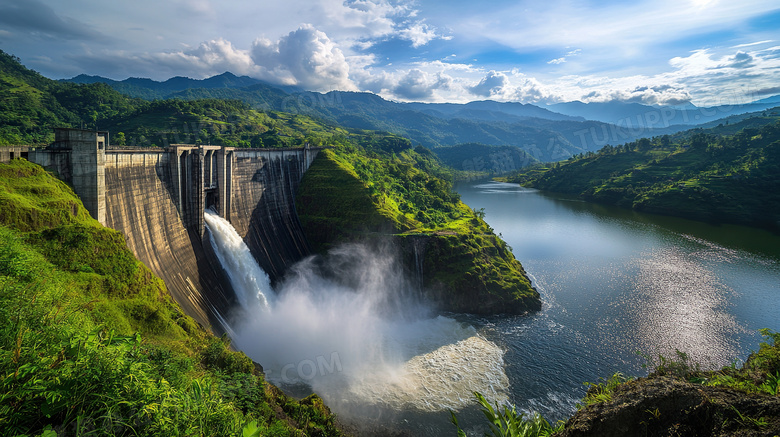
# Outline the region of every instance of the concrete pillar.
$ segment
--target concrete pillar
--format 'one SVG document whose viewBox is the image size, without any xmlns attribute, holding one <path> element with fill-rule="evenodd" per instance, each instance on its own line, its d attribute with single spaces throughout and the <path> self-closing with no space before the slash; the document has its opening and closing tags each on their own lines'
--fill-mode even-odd
<svg viewBox="0 0 780 437">
<path fill-rule="evenodd" d="M 107 132 L 99 132 L 77 129 L 55 129 L 55 143 L 53 147 L 57 149 L 70 151 L 70 181 L 76 194 L 81 198 L 82 202 L 91 215 L 102 224 L 106 224 L 105 181 L 105 150 L 109 140 Z"/>
<path fill-rule="evenodd" d="M 192 205 L 191 210 L 191 223 L 198 231 L 200 236 L 203 237 L 205 230 L 204 220 L 205 206 L 205 186 L 204 182 L 205 170 L 205 152 L 203 148 L 199 148 L 193 152 L 191 162 L 192 172 L 191 185 L 192 189 L 191 200 Z"/>
<path fill-rule="evenodd" d="M 232 172 L 233 148 L 224 147 L 217 152 L 216 160 L 217 176 L 218 202 L 218 212 L 225 219 L 230 220 L 230 215 L 231 205 L 230 201 L 232 193 Z"/>
<path fill-rule="evenodd" d="M 175 148 L 169 148 L 168 152 L 169 156 L 169 162 L 174 188 L 173 190 L 175 194 L 174 202 L 181 218 L 184 214 L 182 203 L 182 175 L 180 162 L 182 153 L 179 149 L 174 147 Z"/>
</svg>

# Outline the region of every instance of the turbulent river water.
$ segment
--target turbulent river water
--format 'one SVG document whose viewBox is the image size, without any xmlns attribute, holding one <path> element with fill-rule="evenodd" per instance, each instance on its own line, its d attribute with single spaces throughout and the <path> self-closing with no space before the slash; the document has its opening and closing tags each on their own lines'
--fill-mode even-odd
<svg viewBox="0 0 780 437">
<path fill-rule="evenodd" d="M 248 253 L 228 223 L 209 213 L 206 219 L 219 256 L 237 290 L 242 309 L 226 318 L 236 345 L 265 367 L 268 378 L 292 393 L 302 395 L 315 390 L 342 417 L 367 426 L 368 434 L 381 429 L 407 430 L 412 435 L 454 435 L 447 410 L 456 409 L 462 426 L 477 435 L 485 421 L 474 406 L 471 391 L 479 390 L 498 402 L 510 401 L 523 410 L 537 411 L 553 421 L 569 416 L 586 390 L 582 383 L 619 372 L 643 376 L 647 359 L 638 354 L 673 356 L 678 349 L 709 368 L 741 361 L 760 343 L 759 328 L 780 329 L 780 238 L 767 232 L 735 226 L 714 226 L 685 220 L 655 216 L 549 196 L 508 183 L 461 183 L 457 188 L 465 203 L 475 209 L 484 208 L 486 221 L 509 243 L 543 297 L 543 311 L 525 316 L 476 317 L 456 314 L 435 316 L 417 294 L 418 282 L 407 279 L 389 251 L 350 244 L 332 252 L 328 260 L 304 259 L 274 291 L 263 273 L 253 270 Z"/>
</svg>

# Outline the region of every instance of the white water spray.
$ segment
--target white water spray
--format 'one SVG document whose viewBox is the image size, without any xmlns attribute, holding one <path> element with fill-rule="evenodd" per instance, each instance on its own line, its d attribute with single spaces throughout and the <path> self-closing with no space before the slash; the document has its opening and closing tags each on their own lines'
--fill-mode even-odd
<svg viewBox="0 0 780 437">
<path fill-rule="evenodd" d="M 326 258 L 310 258 L 299 263 L 291 269 L 276 296 L 265 281 L 257 281 L 257 273 L 245 273 L 258 268 L 247 248 L 238 248 L 239 237 L 228 223 L 213 213 L 206 219 L 220 260 L 230 275 L 244 311 L 232 323 L 235 345 L 264 366 L 268 378 L 278 384 L 289 386 L 307 385 L 324 398 L 330 407 L 342 415 L 361 414 L 360 408 L 375 407 L 397 410 L 440 411 L 473 404 L 471 393 L 478 390 L 493 400 L 501 402 L 507 399 L 508 379 L 503 370 L 503 352 L 499 347 L 479 336 L 474 328 L 443 316 L 431 318 L 424 304 L 419 301 L 416 286 L 408 281 L 391 251 L 357 245 L 345 245 L 331 251 Z M 269 308 L 265 311 L 252 311 L 258 307 Z M 259 302 L 250 302 L 254 295 Z M 218 248 L 225 243 L 230 248 Z"/>
<path fill-rule="evenodd" d="M 209 237 L 220 263 L 227 272 L 231 283 L 242 308 L 249 310 L 259 309 L 268 310 L 269 306 L 269 297 L 273 297 L 273 292 L 268 275 L 260 267 L 254 259 L 245 243 L 232 225 L 212 210 L 206 210 L 204 216 L 205 221 L 209 231 Z"/>
</svg>

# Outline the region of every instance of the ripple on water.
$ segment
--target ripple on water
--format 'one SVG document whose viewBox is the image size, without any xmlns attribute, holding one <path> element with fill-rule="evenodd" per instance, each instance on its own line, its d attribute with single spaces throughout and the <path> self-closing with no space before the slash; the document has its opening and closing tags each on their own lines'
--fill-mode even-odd
<svg viewBox="0 0 780 437">
<path fill-rule="evenodd" d="M 728 334 L 746 331 L 728 310 L 728 295 L 734 292 L 711 271 L 696 260 L 696 253 L 689 253 L 673 247 L 657 250 L 638 259 L 639 273 L 635 285 L 635 293 L 629 298 L 628 315 L 637 327 L 635 334 L 643 350 L 653 354 L 659 353 L 672 357 L 675 350 L 685 351 L 696 361 L 709 366 L 724 365 L 722 357 L 736 355 L 736 346 Z"/>
</svg>

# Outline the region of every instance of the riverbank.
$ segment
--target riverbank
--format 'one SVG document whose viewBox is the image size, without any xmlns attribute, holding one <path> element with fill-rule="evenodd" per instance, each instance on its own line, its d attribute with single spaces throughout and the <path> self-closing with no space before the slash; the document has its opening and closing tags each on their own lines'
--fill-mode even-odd
<svg viewBox="0 0 780 437">
<path fill-rule="evenodd" d="M 598 152 L 526 170 L 501 180 L 547 191 L 574 195 L 584 200 L 620 206 L 638 211 L 682 217 L 712 223 L 730 223 L 761 227 L 780 234 L 780 123 L 777 116 L 756 116 L 731 125 L 693 130 L 674 135 L 645 139 L 619 146 L 606 146 Z"/>
</svg>

